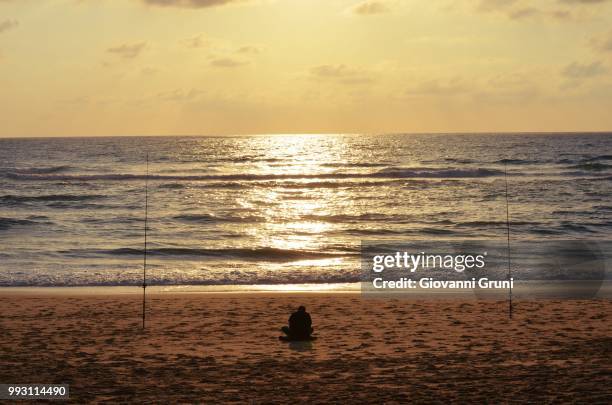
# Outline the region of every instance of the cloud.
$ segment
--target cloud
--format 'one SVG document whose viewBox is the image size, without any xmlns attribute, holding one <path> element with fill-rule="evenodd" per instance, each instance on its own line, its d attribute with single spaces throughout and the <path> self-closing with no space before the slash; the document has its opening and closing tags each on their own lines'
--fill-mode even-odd
<svg viewBox="0 0 612 405">
<path fill-rule="evenodd" d="M 260 48 L 252 45 L 246 45 L 238 48 L 236 51 L 237 54 L 248 54 L 253 55 L 258 54 L 262 51 L 261 50 Z"/>
<path fill-rule="evenodd" d="M 250 44 L 240 45 L 235 45 L 228 41 L 211 37 L 206 34 L 198 34 L 198 35 L 185 39 L 180 42 L 186 46 L 186 47 L 196 49 L 203 49 L 214 55 L 218 58 L 222 55 L 229 55 L 233 54 L 246 56 L 249 55 L 256 55 L 262 52 L 262 48 L 258 46 Z"/>
<path fill-rule="evenodd" d="M 532 18 L 543 18 L 560 21 L 565 20 L 569 20 L 574 17 L 572 13 L 571 9 L 565 9 L 552 6 L 542 2 L 539 7 L 532 6 L 532 3 L 524 0 L 479 0 L 476 4 L 476 10 L 480 12 L 501 14 L 512 20 L 524 20 Z"/>
<path fill-rule="evenodd" d="M 157 74 L 159 71 L 159 69 L 150 67 L 145 67 L 141 69 L 141 75 L 145 76 L 149 76 Z"/>
<path fill-rule="evenodd" d="M 209 38 L 202 34 L 199 34 L 199 35 L 189 38 L 184 41 L 187 47 L 194 48 L 198 48 L 209 47 L 212 43 L 212 42 Z"/>
<path fill-rule="evenodd" d="M 550 12 L 549 11 L 548 16 L 554 19 L 561 20 L 568 20 L 572 18 L 572 15 L 570 11 L 564 10 L 554 10 Z"/>
<path fill-rule="evenodd" d="M 203 8 L 225 5 L 232 3 L 237 3 L 245 0 L 140 0 L 148 5 L 166 7 L 194 8 L 196 9 Z"/>
<path fill-rule="evenodd" d="M 377 0 L 364 0 L 349 8 L 349 10 L 351 13 L 363 16 L 385 13 L 390 11 L 387 1 Z"/>
<path fill-rule="evenodd" d="M 453 79 L 443 80 L 437 79 L 425 81 L 412 86 L 405 91 L 405 94 L 411 96 L 450 96 L 464 94 L 469 92 L 470 88 L 464 81 L 459 78 L 451 78 Z"/>
<path fill-rule="evenodd" d="M 218 68 L 234 68 L 251 64 L 255 58 L 261 51 L 260 47 L 250 44 L 234 44 L 226 40 L 211 37 L 206 34 L 200 34 L 182 41 L 188 48 L 196 49 L 204 54 L 209 61 L 209 65 Z"/>
<path fill-rule="evenodd" d="M 146 42 L 139 42 L 141 43 L 127 44 L 123 44 L 118 46 L 112 47 L 107 49 L 107 52 L 127 59 L 132 59 L 138 56 L 146 47 Z"/>
<path fill-rule="evenodd" d="M 473 95 L 473 99 L 480 102 L 509 104 L 521 104 L 530 102 L 540 97 L 541 91 L 538 85 L 541 81 L 536 80 L 536 72 L 523 72 L 519 71 L 510 73 L 502 73 L 487 79 L 483 82 L 476 86 L 478 88 Z"/>
<path fill-rule="evenodd" d="M 595 5 L 611 4 L 612 0 L 552 0 L 546 1 L 518 0 L 471 0 L 473 6 L 477 12 L 496 14 L 502 15 L 514 21 L 533 19 L 559 21 L 582 20 L 595 18 L 599 9 Z M 456 4 L 461 1 L 455 0 Z"/>
<path fill-rule="evenodd" d="M 504 104 L 517 104 L 529 102 L 538 98 L 540 91 L 536 85 L 537 81 L 532 80 L 533 72 L 521 72 L 509 74 L 503 73 L 492 76 L 463 77 L 461 76 L 429 77 L 414 78 L 404 89 L 403 94 L 404 98 L 430 100 L 444 100 L 445 103 L 458 101 L 465 102 Z"/>
<path fill-rule="evenodd" d="M 610 0 L 559 0 L 560 3 L 573 4 L 600 4 L 606 2 Z"/>
<path fill-rule="evenodd" d="M 528 8 L 523 8 L 515 10 L 511 12 L 510 12 L 508 16 L 512 19 L 519 19 L 531 17 L 539 15 L 543 14 L 542 13 L 542 11 L 536 8 L 530 7 L 526 7 Z"/>
<path fill-rule="evenodd" d="M 543 18 L 547 18 L 555 20 L 568 20 L 573 18 L 572 12 L 565 10 L 545 10 L 537 8 L 530 7 L 523 8 L 512 10 L 507 13 L 507 15 L 510 19 L 517 20 L 540 17 Z"/>
<path fill-rule="evenodd" d="M 607 70 L 600 61 L 596 61 L 589 64 L 576 62 L 573 62 L 565 67 L 562 71 L 563 75 L 569 78 L 576 79 L 581 79 L 588 78 L 596 76 L 603 74 L 607 72 Z"/>
<path fill-rule="evenodd" d="M 16 28 L 19 24 L 17 20 L 5 20 L 0 22 L 0 33 L 2 33 L 11 29 Z"/>
<path fill-rule="evenodd" d="M 515 4 L 517 0 L 481 0 L 478 4 L 477 9 L 480 11 L 486 12 L 497 11 L 501 9 L 506 9 Z"/>
<path fill-rule="evenodd" d="M 227 57 L 218 58 L 214 59 L 209 64 L 214 67 L 225 68 L 233 68 L 248 65 L 249 61 Z"/>
<path fill-rule="evenodd" d="M 187 91 L 180 89 L 175 90 L 166 92 L 159 93 L 155 96 L 162 100 L 172 102 L 184 102 L 193 101 L 199 98 L 204 92 L 200 90 L 196 89 L 191 89 Z"/>
<path fill-rule="evenodd" d="M 612 52 L 612 31 L 607 34 L 592 38 L 590 42 L 592 47 L 600 51 L 607 52 Z"/>
<path fill-rule="evenodd" d="M 343 64 L 332 65 L 328 64 L 315 66 L 310 68 L 309 72 L 311 77 L 322 80 L 335 81 L 345 84 L 362 84 L 372 82 L 373 80 L 365 71 L 358 69 L 349 67 Z"/>
</svg>

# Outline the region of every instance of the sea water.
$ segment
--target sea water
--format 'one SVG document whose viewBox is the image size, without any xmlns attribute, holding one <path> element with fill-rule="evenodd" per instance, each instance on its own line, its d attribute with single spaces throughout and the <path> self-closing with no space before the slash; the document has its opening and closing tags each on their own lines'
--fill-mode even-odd
<svg viewBox="0 0 612 405">
<path fill-rule="evenodd" d="M 310 283 L 348 283 L 360 280 L 359 252 L 362 240 L 420 241 L 480 239 L 504 241 L 506 237 L 505 170 L 508 178 L 511 236 L 513 241 L 572 239 L 598 242 L 612 239 L 612 134 L 433 134 L 357 135 L 324 135 L 209 137 L 133 137 L 38 139 L 0 139 L 0 286 L 137 285 L 141 283 L 145 210 L 145 182 L 148 178 L 148 282 L 163 285 L 193 284 L 214 285 Z M 149 157 L 149 175 L 146 166 L 146 153 Z"/>
</svg>

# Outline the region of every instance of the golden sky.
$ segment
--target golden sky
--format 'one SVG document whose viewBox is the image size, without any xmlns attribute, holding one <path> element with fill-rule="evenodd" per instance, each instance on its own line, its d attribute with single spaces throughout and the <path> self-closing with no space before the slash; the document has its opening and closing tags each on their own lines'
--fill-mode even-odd
<svg viewBox="0 0 612 405">
<path fill-rule="evenodd" d="M 113 0 L 0 0 L 0 136 L 151 135 L 299 133 L 526 131 L 612 131 L 612 0 Z"/>
</svg>

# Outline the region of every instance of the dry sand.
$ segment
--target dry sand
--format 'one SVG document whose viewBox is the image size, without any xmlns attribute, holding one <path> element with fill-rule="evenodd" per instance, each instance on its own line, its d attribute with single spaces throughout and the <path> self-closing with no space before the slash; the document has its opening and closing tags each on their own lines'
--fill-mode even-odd
<svg viewBox="0 0 612 405">
<path fill-rule="evenodd" d="M 5 291 L 0 294 L 1 321 L 0 350 L 0 383 L 70 383 L 72 402 L 239 402 L 377 403 L 462 401 L 495 403 L 518 402 L 576 402 L 603 403 L 612 401 L 612 300 L 573 301 L 530 301 L 517 303 L 514 320 L 507 320 L 505 303 L 492 301 L 432 301 L 364 299 L 358 294 L 270 294 L 254 293 L 230 294 L 156 294 L 149 297 L 148 330 L 140 331 L 140 296 L 132 295 L 13 294 Z M 318 340 L 312 343 L 286 344 L 277 339 L 292 309 L 304 303 L 313 318 Z"/>
</svg>

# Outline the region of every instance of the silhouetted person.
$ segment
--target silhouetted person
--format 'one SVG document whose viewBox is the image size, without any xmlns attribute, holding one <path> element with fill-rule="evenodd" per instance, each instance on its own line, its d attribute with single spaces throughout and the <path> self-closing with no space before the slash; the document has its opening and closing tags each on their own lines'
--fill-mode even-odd
<svg viewBox="0 0 612 405">
<path fill-rule="evenodd" d="M 293 313 L 290 317 L 288 322 L 289 326 L 282 327 L 282 331 L 287 335 L 289 339 L 296 340 L 308 340 L 311 336 L 314 330 L 312 327 L 312 321 L 309 313 L 307 313 L 304 306 L 300 306 L 297 311 Z"/>
</svg>

